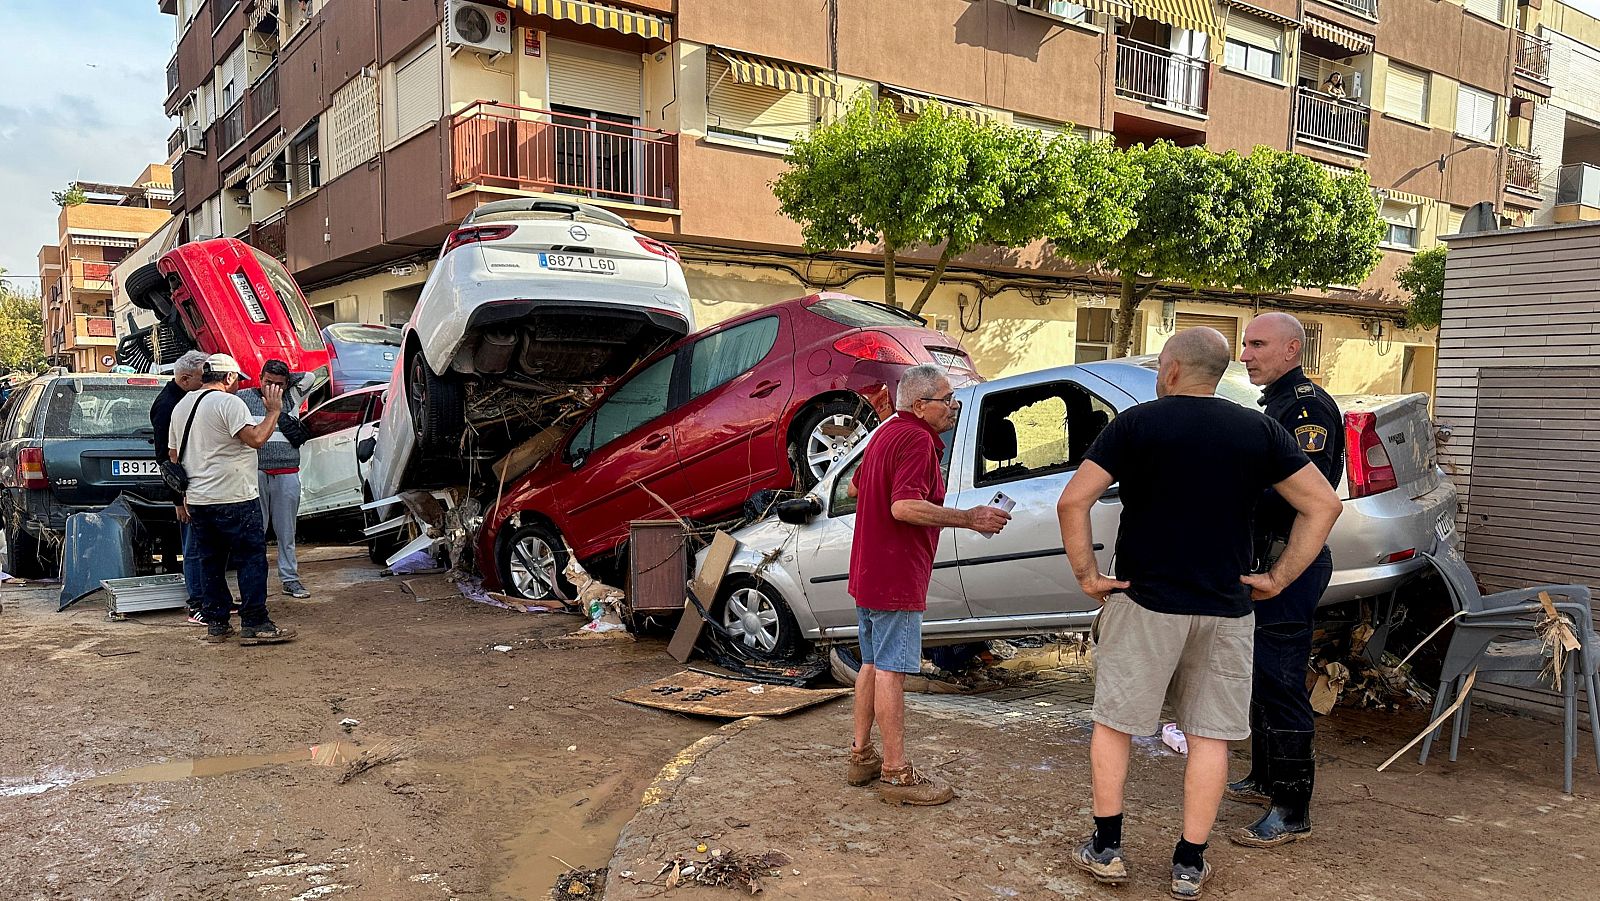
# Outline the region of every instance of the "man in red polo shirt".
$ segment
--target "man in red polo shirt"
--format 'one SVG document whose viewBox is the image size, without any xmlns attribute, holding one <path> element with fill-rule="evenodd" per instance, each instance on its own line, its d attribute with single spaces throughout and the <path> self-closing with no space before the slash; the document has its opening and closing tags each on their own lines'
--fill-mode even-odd
<svg viewBox="0 0 1600 901">
<path fill-rule="evenodd" d="M 1010 515 L 987 505 L 964 510 L 944 507 L 945 488 L 941 466 L 943 444 L 938 435 L 954 426 L 960 408 L 943 369 L 927 363 L 905 370 L 896 391 L 896 412 L 872 434 L 850 491 L 859 497 L 847 589 L 857 604 L 862 665 L 856 681 L 853 740 L 847 782 L 858 787 L 879 779 L 880 798 L 889 803 L 937 806 L 952 799 L 950 786 L 915 770 L 904 758 L 904 675 L 921 671 L 921 625 L 940 528 L 961 526 L 987 535 L 1001 531 Z M 872 745 L 871 730 L 876 721 L 883 740 L 882 757 Z"/>
</svg>

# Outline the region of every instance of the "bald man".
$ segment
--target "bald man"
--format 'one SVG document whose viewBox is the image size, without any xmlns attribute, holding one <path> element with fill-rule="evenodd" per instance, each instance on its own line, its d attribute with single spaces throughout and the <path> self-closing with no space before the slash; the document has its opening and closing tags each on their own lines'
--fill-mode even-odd
<svg viewBox="0 0 1600 901">
<path fill-rule="evenodd" d="M 1123 795 L 1132 735 L 1153 735 L 1159 727 L 1163 701 L 1171 704 L 1189 743 L 1181 836 L 1173 855 L 1170 889 L 1175 898 L 1198 898 L 1212 871 L 1203 856 L 1227 780 L 1228 742 L 1248 737 L 1255 605 L 1293 583 L 1317 555 L 1342 508 L 1337 497 L 1288 432 L 1265 415 L 1216 396 L 1216 388 L 1232 358 L 1229 343 L 1215 329 L 1191 328 L 1178 333 L 1161 350 L 1155 400 L 1122 412 L 1100 434 L 1057 501 L 1063 543 L 1082 591 L 1104 604 L 1096 620 L 1094 731 L 1091 743 L 1094 831 L 1076 850 L 1074 863 L 1101 882 L 1116 884 L 1128 879 L 1121 846 Z M 1296 512 L 1290 541 L 1270 571 L 1253 575 L 1252 517 L 1261 494 L 1271 486 Z M 1089 512 L 1113 483 L 1120 483 L 1121 517 L 1116 541 L 1115 578 L 1099 573 Z"/>
<path fill-rule="evenodd" d="M 1312 564 L 1276 597 L 1257 603 L 1251 707 L 1252 763 L 1248 776 L 1228 786 L 1227 798 L 1268 808 L 1256 822 L 1231 834 L 1232 841 L 1250 847 L 1273 848 L 1311 835 L 1310 805 L 1314 783 L 1314 718 L 1306 682 L 1316 608 L 1331 579 L 1333 565 L 1330 552 L 1324 546 Z M 1276 311 L 1256 317 L 1246 328 L 1241 358 L 1253 383 L 1265 387 L 1259 402 L 1268 416 L 1283 425 L 1330 486 L 1337 486 L 1343 474 L 1345 444 L 1341 413 L 1331 396 L 1307 378 L 1300 364 L 1306 333 L 1298 318 Z M 1270 567 L 1288 542 L 1296 511 L 1270 488 L 1261 500 L 1257 513 L 1255 542 L 1258 570 Z"/>
</svg>

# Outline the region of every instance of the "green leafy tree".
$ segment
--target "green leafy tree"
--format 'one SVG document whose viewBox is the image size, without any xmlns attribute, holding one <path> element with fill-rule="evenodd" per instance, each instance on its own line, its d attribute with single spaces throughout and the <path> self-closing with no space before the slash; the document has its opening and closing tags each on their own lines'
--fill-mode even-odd
<svg viewBox="0 0 1600 901">
<path fill-rule="evenodd" d="M 63 208 L 82 204 L 88 201 L 87 195 L 81 187 L 75 182 L 69 182 L 65 189 L 51 192 L 53 201 L 59 206 Z"/>
<path fill-rule="evenodd" d="M 1123 176 L 1117 197 L 1128 202 L 1115 221 L 1131 223 L 1127 229 L 1106 228 L 1052 236 L 1057 251 L 1071 260 L 1115 274 L 1121 285 L 1112 356 L 1126 356 L 1131 344 L 1137 306 L 1163 283 L 1184 283 L 1195 287 L 1263 293 L 1362 281 L 1379 262 L 1378 244 L 1383 227 L 1364 172 L 1335 178 L 1306 158 L 1260 146 L 1248 155 L 1161 143 L 1106 151 L 1123 159 L 1106 165 Z"/>
<path fill-rule="evenodd" d="M 1405 308 L 1408 326 L 1432 329 L 1441 324 L 1444 282 L 1447 257 L 1447 247 L 1442 244 L 1415 254 L 1409 264 L 1397 273 L 1396 282 L 1412 295 Z"/>
<path fill-rule="evenodd" d="M 0 268 L 0 374 L 12 371 L 34 371 L 43 368 L 44 360 L 42 313 L 38 296 L 18 292 L 3 278 L 4 270 Z"/>
</svg>

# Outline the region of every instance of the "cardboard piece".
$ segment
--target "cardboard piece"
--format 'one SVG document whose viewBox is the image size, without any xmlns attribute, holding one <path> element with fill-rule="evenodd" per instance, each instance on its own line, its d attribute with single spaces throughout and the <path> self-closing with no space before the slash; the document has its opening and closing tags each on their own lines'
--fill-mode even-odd
<svg viewBox="0 0 1600 901">
<path fill-rule="evenodd" d="M 730 534 L 719 530 L 714 537 L 704 563 L 689 585 L 689 590 L 709 613 L 738 543 Z M 679 663 L 686 663 L 692 655 L 705 623 L 692 603 L 685 601 L 678 625 L 668 646 L 668 653 Z"/>
<path fill-rule="evenodd" d="M 779 716 L 852 694 L 853 688 L 805 689 L 725 678 L 683 670 L 675 675 L 625 691 L 614 697 L 619 700 L 647 707 L 694 715 L 733 719 L 749 716 Z M 688 698 L 697 692 L 712 688 L 724 690 L 724 694 L 707 696 L 693 700 Z M 682 691 L 663 695 L 651 689 L 664 687 L 681 687 Z"/>
</svg>

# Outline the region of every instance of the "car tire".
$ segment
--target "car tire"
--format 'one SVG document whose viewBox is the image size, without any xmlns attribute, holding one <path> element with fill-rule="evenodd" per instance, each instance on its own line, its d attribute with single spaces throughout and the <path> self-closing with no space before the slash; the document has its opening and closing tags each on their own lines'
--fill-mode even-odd
<svg viewBox="0 0 1600 901">
<path fill-rule="evenodd" d="M 442 454 L 453 454 L 458 450 L 465 427 L 465 407 L 462 386 L 459 382 L 436 375 L 428 364 L 421 351 L 412 355 L 407 368 L 406 387 L 418 449 L 427 457 L 436 457 Z"/>
<path fill-rule="evenodd" d="M 576 589 L 563 574 L 569 558 L 566 546 L 554 529 L 544 523 L 531 523 L 519 527 L 500 539 L 497 560 L 503 591 L 508 594 L 529 601 L 556 601 L 574 604 L 577 594 Z M 557 594 L 557 587 L 566 600 Z"/>
<path fill-rule="evenodd" d="M 754 662 L 766 664 L 790 663 L 802 658 L 808 649 L 808 642 L 801 636 L 798 622 L 787 602 L 778 591 L 766 582 L 750 577 L 731 577 L 724 582 L 712 611 L 714 622 L 733 635 L 734 640 L 727 643 L 732 652 Z"/>
<path fill-rule="evenodd" d="M 154 261 L 140 267 L 132 272 L 125 281 L 125 290 L 134 306 L 154 312 L 162 322 L 170 318 L 173 308 L 168 291 L 167 281 Z"/>
<path fill-rule="evenodd" d="M 795 490 L 803 492 L 811 489 L 831 465 L 847 453 L 879 423 L 876 413 L 864 399 L 854 400 L 835 400 L 813 405 L 801 411 L 796 418 L 788 450 L 795 477 Z M 842 434 L 831 434 L 842 430 L 849 430 Z"/>
<path fill-rule="evenodd" d="M 39 541 L 24 529 L 19 528 L 15 530 L 7 529 L 5 533 L 6 545 L 6 558 L 3 570 L 10 575 L 17 578 L 30 579 L 44 578 L 50 575 L 48 562 L 42 559 Z"/>
</svg>

